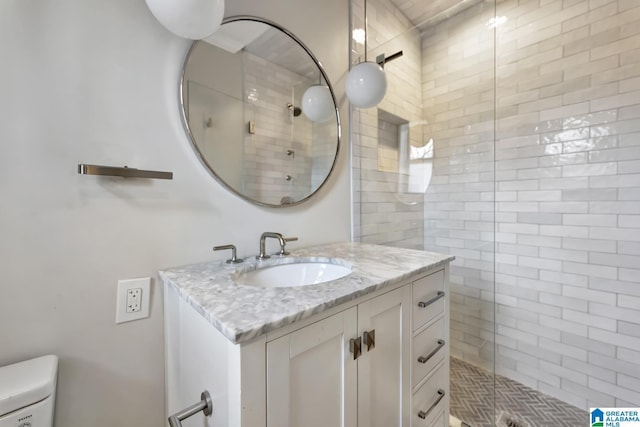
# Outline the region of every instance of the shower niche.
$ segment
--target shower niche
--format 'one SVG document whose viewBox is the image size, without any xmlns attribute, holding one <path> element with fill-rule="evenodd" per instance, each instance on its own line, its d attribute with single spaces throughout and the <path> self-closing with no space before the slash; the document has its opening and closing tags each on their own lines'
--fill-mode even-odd
<svg viewBox="0 0 640 427">
<path fill-rule="evenodd" d="M 383 244 L 420 250 L 424 249 L 424 194 L 430 182 L 433 163 L 433 141 L 429 138 L 425 141 L 423 122 L 410 114 L 393 114 L 393 105 L 386 105 L 391 108 L 375 108 L 359 111 L 356 120 L 362 122 L 362 132 L 353 134 L 359 142 L 353 146 L 355 163 L 354 168 L 354 199 L 359 201 L 354 207 L 357 215 L 353 217 L 358 239 L 364 243 Z"/>
<path fill-rule="evenodd" d="M 428 187 L 431 177 L 433 153 L 433 140 L 429 140 L 425 145 L 417 146 L 422 143 L 421 129 L 407 120 L 392 114 L 382 109 L 378 109 L 378 135 L 377 153 L 378 171 L 389 173 L 389 181 L 396 186 L 398 194 L 404 194 L 406 199 L 412 194 L 420 199 Z"/>
</svg>

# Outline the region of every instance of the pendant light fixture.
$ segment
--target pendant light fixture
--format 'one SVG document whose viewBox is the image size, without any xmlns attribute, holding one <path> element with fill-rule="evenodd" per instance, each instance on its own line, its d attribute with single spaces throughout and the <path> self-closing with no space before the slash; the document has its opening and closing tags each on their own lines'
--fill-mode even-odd
<svg viewBox="0 0 640 427">
<path fill-rule="evenodd" d="M 385 96 L 387 87 L 387 83 L 384 69 L 378 63 L 367 61 L 367 40 L 368 36 L 367 13 L 367 0 L 364 0 L 364 61 L 352 67 L 346 79 L 346 84 L 345 88 L 347 97 L 353 106 L 360 108 L 370 108 L 376 106 Z"/>
<path fill-rule="evenodd" d="M 303 114 L 313 122 L 320 123 L 325 122 L 335 115 L 335 108 L 332 95 L 328 86 L 322 84 L 322 76 L 320 76 L 318 84 L 310 86 L 303 94 L 301 103 Z"/>
<path fill-rule="evenodd" d="M 145 0 L 148 7 L 156 19 L 171 32 L 186 39 L 199 40 L 211 35 L 220 27 L 224 14 L 224 0 Z"/>
<path fill-rule="evenodd" d="M 311 120 L 318 123 L 325 122 L 335 115 L 335 111 L 331 94 L 327 85 L 312 85 L 304 92 L 302 99 L 302 109 L 305 115 Z"/>
</svg>

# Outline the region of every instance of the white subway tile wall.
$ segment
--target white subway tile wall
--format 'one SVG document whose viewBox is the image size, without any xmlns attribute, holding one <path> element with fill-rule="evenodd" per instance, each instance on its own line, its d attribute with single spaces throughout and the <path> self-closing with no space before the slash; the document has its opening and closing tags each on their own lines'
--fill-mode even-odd
<svg viewBox="0 0 640 427">
<path fill-rule="evenodd" d="M 451 272 L 451 354 L 493 371 L 506 376 L 585 410 L 593 406 L 640 406 L 640 144 L 640 2 L 633 0 L 509 0 L 479 4 L 421 32 L 420 76 L 413 75 L 413 57 L 398 59 L 404 74 L 396 74 L 389 64 L 390 92 L 379 108 L 414 122 L 422 120 L 420 139 L 434 141 L 433 175 L 423 200 L 424 212 L 393 210 L 394 186 L 383 192 L 380 188 L 394 179 L 378 170 L 376 109 L 355 112 L 353 126 L 355 239 L 409 247 L 419 246 L 419 238 L 406 242 L 391 230 L 418 232 L 420 220 L 424 225 L 423 248 L 456 255 Z M 368 17 L 374 41 L 404 43 L 407 50 L 416 43 L 389 4 L 379 0 Z M 507 17 L 495 30 L 488 25 L 495 15 Z M 413 103 L 423 106 L 421 116 L 413 108 Z M 422 99 L 415 99 L 420 86 Z"/>
<path fill-rule="evenodd" d="M 432 218 L 439 237 L 426 240 L 426 248 L 457 254 L 454 291 L 463 293 L 451 308 L 456 314 L 453 354 L 480 365 L 492 365 L 477 343 L 490 334 L 480 328 L 474 308 L 483 305 L 483 296 L 460 288 L 479 289 L 475 258 L 457 250 L 478 242 L 459 238 L 455 246 L 445 244 L 453 231 L 470 230 L 466 221 L 453 230 L 451 205 L 443 210 L 450 182 L 461 182 L 456 169 L 465 158 L 445 149 L 454 144 L 448 136 L 457 132 L 471 133 L 463 127 L 478 123 L 479 117 L 467 113 L 456 123 L 443 114 L 442 88 L 453 86 L 460 90 L 459 80 L 473 82 L 464 89 L 474 92 L 476 80 L 490 92 L 493 77 L 470 65 L 458 75 L 460 45 L 485 45 L 484 51 L 476 50 L 476 64 L 495 57 L 497 67 L 496 90 L 495 178 L 496 190 L 496 315 L 497 372 L 584 409 L 594 405 L 633 403 L 640 406 L 640 395 L 635 391 L 640 369 L 640 358 L 623 364 L 596 364 L 604 348 L 611 360 L 628 351 L 639 351 L 640 303 L 636 296 L 640 290 L 640 176 L 637 172 L 640 155 L 640 95 L 636 90 L 640 69 L 639 42 L 640 7 L 617 1 L 585 2 L 548 1 L 542 6 L 536 0 L 498 2 L 497 15 L 508 18 L 496 31 L 495 45 L 485 24 L 495 12 L 482 4 L 425 32 L 423 42 L 423 62 L 432 64 L 424 76 L 423 93 L 426 117 L 435 105 L 435 121 L 443 124 L 431 130 L 436 145 L 435 178 L 425 200 L 426 216 Z M 470 141 L 472 145 L 492 140 L 494 135 L 485 133 Z M 447 103 L 444 112 L 461 108 Z M 473 55 L 464 58 L 473 65 Z M 475 73 L 481 80 L 469 79 Z M 489 312 L 483 320 L 492 320 Z"/>
<path fill-rule="evenodd" d="M 560 107 L 560 99 L 539 99 L 534 86 L 541 84 L 540 75 L 531 73 L 529 87 L 508 93 L 495 100 L 495 72 L 511 75 L 518 69 L 496 68 L 494 62 L 494 33 L 486 26 L 494 14 L 494 5 L 481 4 L 422 31 L 422 83 L 424 130 L 425 136 L 434 140 L 434 166 L 431 184 L 425 195 L 425 249 L 454 254 L 456 258 L 451 269 L 451 355 L 494 371 L 495 343 L 515 352 L 519 342 L 528 343 L 540 336 L 557 340 L 562 332 L 538 323 L 539 315 L 556 315 L 560 308 L 543 304 L 538 298 L 540 288 L 523 286 L 520 282 L 531 283 L 537 279 L 537 265 L 541 260 L 550 271 L 560 271 L 559 260 L 541 258 L 536 246 L 541 243 L 554 248 L 560 248 L 558 236 L 540 235 L 541 226 L 560 225 L 561 213 L 540 212 L 539 203 L 557 203 L 561 201 L 561 191 L 555 188 L 542 188 L 537 184 L 540 178 L 561 178 L 561 171 L 538 171 L 536 158 L 550 151 L 555 155 L 562 151 L 558 144 L 549 149 L 538 144 L 539 136 L 510 130 L 502 150 L 494 150 L 496 127 L 531 129 L 536 126 L 536 109 Z M 497 359 L 504 370 L 499 373 L 530 386 L 539 375 L 531 373 L 539 365 L 528 365 L 529 369 L 519 370 L 524 362 L 504 354 Z M 528 307 L 527 316 L 518 317 L 522 303 Z M 540 37 L 534 32 L 523 32 L 522 38 Z M 555 286 L 544 286 L 552 292 L 561 293 Z M 504 115 L 504 122 L 495 122 L 498 114 Z M 537 171 L 518 177 L 518 171 Z M 534 51 L 521 59 L 530 62 Z M 473 217 L 462 217 L 462 213 L 478 213 Z M 447 115 L 449 111 L 462 112 L 454 117 Z M 495 251 L 500 243 L 505 251 Z M 514 106 L 515 102 L 522 104 L 521 110 Z M 448 243 L 455 236 L 455 246 Z M 461 193 L 466 199 L 459 203 Z M 494 283 L 495 277 L 504 279 Z"/>
<path fill-rule="evenodd" d="M 421 84 L 421 40 L 419 31 L 410 31 L 411 23 L 397 8 L 387 1 L 367 1 L 369 51 L 367 60 L 375 60 L 376 56 L 383 54 L 388 57 L 402 50 L 402 57 L 385 64 L 388 83 L 388 90 L 385 99 L 375 108 L 360 110 L 353 115 L 352 157 L 354 193 L 354 239 L 361 242 L 419 249 L 424 249 L 424 196 L 422 192 L 409 192 L 406 184 L 407 176 L 400 173 L 399 161 L 401 152 L 400 125 L 409 124 L 408 139 L 412 146 L 422 146 L 429 141 L 424 141 L 421 126 L 413 125 L 422 121 Z M 353 6 L 362 17 L 363 2 L 355 1 Z M 363 52 L 363 45 L 354 45 L 354 51 Z M 353 61 L 364 60 L 363 53 Z M 353 26 L 362 28 L 362 23 L 355 22 Z"/>
<path fill-rule="evenodd" d="M 244 112 L 247 129 L 244 134 L 244 148 L 243 193 L 270 204 L 281 204 L 284 198 L 289 197 L 296 201 L 303 199 L 318 188 L 324 181 L 333 165 L 337 137 L 334 122 L 314 123 L 301 113 L 295 116 L 294 107 L 300 108 L 303 93 L 310 86 L 318 83 L 317 73 L 311 70 L 313 76 L 300 75 L 269 59 L 263 58 L 253 53 L 245 51 L 243 56 L 245 104 Z M 274 42 L 284 42 L 275 36 L 268 39 Z M 249 122 L 253 123 L 253 132 L 248 132 Z M 291 155 L 286 153 L 292 149 Z"/>
<path fill-rule="evenodd" d="M 292 88 L 292 81 L 295 87 L 307 87 L 314 82 L 254 54 L 245 51 L 243 58 L 245 92 L 252 95 L 245 97 L 245 123 L 253 122 L 254 132 L 245 131 L 244 148 L 243 193 L 253 198 L 272 204 L 279 205 L 284 197 L 290 197 L 296 200 L 309 193 L 311 185 L 310 175 L 304 170 L 310 170 L 312 165 L 311 140 L 304 135 L 310 135 L 311 122 L 302 116 L 294 117 L 293 110 L 288 108 L 288 104 L 294 104 L 296 99 L 300 100 L 302 92 L 296 94 Z M 287 156 L 287 150 L 295 150 L 295 156 Z M 287 174 L 291 179 L 287 180 Z"/>
</svg>

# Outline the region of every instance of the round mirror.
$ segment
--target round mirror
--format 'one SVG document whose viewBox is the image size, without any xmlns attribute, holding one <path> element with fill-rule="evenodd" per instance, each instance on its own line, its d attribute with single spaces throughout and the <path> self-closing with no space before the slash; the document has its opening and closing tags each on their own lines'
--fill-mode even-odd
<svg viewBox="0 0 640 427">
<path fill-rule="evenodd" d="M 295 205 L 305 201 L 323 185 L 333 169 L 338 153 L 340 138 L 340 120 L 334 93 L 323 68 L 308 48 L 290 32 L 276 24 L 260 18 L 244 16 L 226 18 L 218 31 L 206 39 L 194 42 L 186 58 L 180 88 L 184 124 L 196 153 L 215 178 L 230 190 L 244 198 L 260 205 L 277 207 Z"/>
</svg>

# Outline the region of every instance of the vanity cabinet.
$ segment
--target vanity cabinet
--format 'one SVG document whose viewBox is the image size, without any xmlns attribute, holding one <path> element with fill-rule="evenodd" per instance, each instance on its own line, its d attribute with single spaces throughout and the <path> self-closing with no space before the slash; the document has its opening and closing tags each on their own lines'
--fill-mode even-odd
<svg viewBox="0 0 640 427">
<path fill-rule="evenodd" d="M 267 427 L 307 427 L 348 426 L 370 427 L 409 426 L 408 412 L 410 401 L 409 377 L 410 373 L 409 353 L 403 349 L 409 349 L 410 331 L 409 327 L 411 292 L 409 285 L 389 292 L 267 343 L 267 394 Z"/>
<path fill-rule="evenodd" d="M 446 283 L 446 270 L 440 270 L 434 273 L 418 279 L 412 282 L 412 355 L 411 359 L 412 367 L 412 426 L 448 426 L 449 419 L 449 352 L 447 347 L 449 326 L 448 305 L 448 298 L 444 288 Z"/>
<path fill-rule="evenodd" d="M 213 402 L 213 414 L 205 419 L 201 413 L 182 422 L 184 426 L 235 427 L 448 427 L 449 388 L 448 315 L 448 297 L 445 293 L 449 267 L 445 265 L 333 307 L 299 321 L 262 334 L 254 339 L 237 344 L 232 342 L 209 320 L 171 286 L 164 287 L 167 413 L 171 414 L 193 404 L 205 389 L 210 392 Z"/>
<path fill-rule="evenodd" d="M 357 333 L 357 307 L 353 307 L 266 344 L 266 372 L 267 426 L 289 427 L 300 426 L 316 427 L 356 425 L 357 415 L 357 362 L 350 357 L 349 349 L 350 341 Z"/>
</svg>

